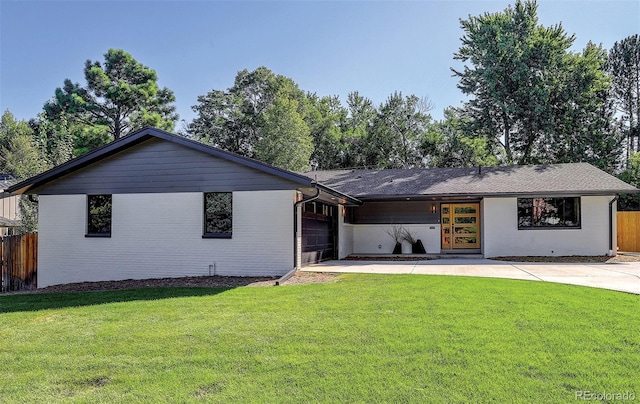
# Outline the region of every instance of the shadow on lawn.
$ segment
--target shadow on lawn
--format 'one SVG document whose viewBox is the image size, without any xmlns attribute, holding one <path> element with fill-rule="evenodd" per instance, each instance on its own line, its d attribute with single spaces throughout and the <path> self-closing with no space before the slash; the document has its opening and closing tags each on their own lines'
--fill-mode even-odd
<svg viewBox="0 0 640 404">
<path fill-rule="evenodd" d="M 210 288 L 200 287 L 152 287 L 147 288 L 107 291 L 71 292 L 17 294 L 0 296 L 0 313 L 33 311 L 104 304 L 111 303 L 152 300 L 157 300 L 184 297 L 213 296 L 234 288 L 232 287 L 214 287 Z"/>
</svg>

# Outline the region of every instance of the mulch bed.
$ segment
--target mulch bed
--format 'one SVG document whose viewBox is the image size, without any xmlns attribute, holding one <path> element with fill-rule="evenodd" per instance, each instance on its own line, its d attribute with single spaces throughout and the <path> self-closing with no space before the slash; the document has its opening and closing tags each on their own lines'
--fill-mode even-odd
<svg viewBox="0 0 640 404">
<path fill-rule="evenodd" d="M 298 271 L 290 278 L 285 281 L 280 285 L 296 285 L 314 283 L 323 283 L 334 282 L 340 274 L 331 273 L 315 272 L 302 272 Z"/>
<path fill-rule="evenodd" d="M 357 256 L 351 255 L 341 260 L 348 261 L 422 261 L 435 259 L 433 257 L 419 256 Z"/>
<path fill-rule="evenodd" d="M 228 288 L 232 288 L 244 286 L 255 287 L 274 286 L 276 281 L 280 278 L 274 277 L 237 277 L 215 276 L 203 276 L 201 277 L 163 278 L 155 279 L 87 282 L 51 286 L 30 291 L 16 292 L 19 293 L 48 293 L 71 292 L 104 291 L 121 290 L 158 287 L 203 287 L 214 288 L 219 287 Z M 280 284 L 284 286 L 289 285 L 297 285 L 311 283 L 322 283 L 334 281 L 338 274 L 297 272 L 290 278 Z"/>
<path fill-rule="evenodd" d="M 35 290 L 35 293 L 65 292 L 92 291 L 119 290 L 156 287 L 228 287 L 251 286 L 272 286 L 278 278 L 266 277 L 235 277 L 213 276 L 203 276 L 201 277 L 161 278 L 155 279 L 110 281 L 73 283 L 69 284 L 51 286 Z"/>
<path fill-rule="evenodd" d="M 552 263 L 556 262 L 565 263 L 607 263 L 630 262 L 640 262 L 640 256 L 626 255 L 618 255 L 614 257 L 606 256 L 562 256 L 558 257 L 538 256 L 514 256 L 494 257 L 489 259 L 502 261 L 523 262 L 548 262 Z"/>
<path fill-rule="evenodd" d="M 547 256 L 513 256 L 491 257 L 492 260 L 520 262 L 545 262 L 584 263 L 606 263 L 629 262 L 640 262 L 640 256 L 628 255 L 618 255 L 614 257 L 604 256 L 557 256 L 553 257 Z M 347 261 L 417 261 L 438 259 L 436 257 L 414 256 L 348 256 L 342 260 Z"/>
</svg>

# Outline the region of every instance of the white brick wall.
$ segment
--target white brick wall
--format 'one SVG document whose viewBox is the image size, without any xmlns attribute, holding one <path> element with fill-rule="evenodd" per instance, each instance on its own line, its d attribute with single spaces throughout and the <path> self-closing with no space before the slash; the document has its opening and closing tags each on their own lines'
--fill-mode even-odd
<svg viewBox="0 0 640 404">
<path fill-rule="evenodd" d="M 296 216 L 297 220 L 296 229 L 297 232 L 295 236 L 296 250 L 297 251 L 296 256 L 296 261 L 295 265 L 297 269 L 302 267 L 302 258 L 301 254 L 302 248 L 302 205 L 304 204 L 299 204 L 296 208 Z"/>
<path fill-rule="evenodd" d="M 526 255 L 541 256 L 600 255 L 607 255 L 609 248 L 609 228 L 608 205 L 613 196 L 586 196 L 581 198 L 581 229 L 545 229 L 518 230 L 517 219 L 517 205 L 516 198 L 484 198 L 484 229 L 483 249 L 485 257 L 506 256 L 522 256 Z M 614 206 L 614 235 L 615 233 L 615 204 Z M 614 236 L 614 253 L 616 240 Z"/>
<path fill-rule="evenodd" d="M 394 240 L 386 233 L 386 229 L 390 229 L 394 226 L 390 224 L 358 224 L 352 225 L 353 254 L 392 254 L 395 244 Z M 402 227 L 410 231 L 416 239 L 420 239 L 428 253 L 440 253 L 441 248 L 440 241 L 440 224 L 403 224 Z M 411 252 L 411 247 L 407 242 L 404 247 L 405 251 Z"/>
<path fill-rule="evenodd" d="M 338 237 L 339 243 L 338 256 L 340 260 L 352 254 L 353 252 L 353 225 L 345 223 L 343 211 L 343 207 L 339 206 L 338 210 L 339 214 L 338 219 Z"/>
<path fill-rule="evenodd" d="M 45 287 L 51 285 L 75 282 L 208 275 L 210 266 L 215 264 L 215 273 L 219 275 L 258 276 L 280 276 L 292 269 L 293 261 L 293 191 L 233 192 L 233 239 L 202 239 L 203 193 L 135 194 L 113 194 L 112 238 L 86 238 L 86 195 L 41 195 L 39 201 L 39 250 L 38 287 Z"/>
</svg>

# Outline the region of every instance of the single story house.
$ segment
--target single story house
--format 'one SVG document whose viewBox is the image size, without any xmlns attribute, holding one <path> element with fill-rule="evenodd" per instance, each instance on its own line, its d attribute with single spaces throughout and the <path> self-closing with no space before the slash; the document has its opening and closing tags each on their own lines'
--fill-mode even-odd
<svg viewBox="0 0 640 404">
<path fill-rule="evenodd" d="M 39 208 L 38 287 L 74 282 L 209 275 L 280 276 L 297 267 L 322 260 L 343 258 L 353 254 L 390 254 L 396 242 L 387 234 L 400 225 L 423 243 L 427 253 L 475 253 L 490 257 L 512 255 L 593 255 L 616 254 L 615 217 L 617 194 L 640 192 L 636 188 L 586 163 L 530 166 L 388 170 L 344 170 L 295 173 L 152 128 L 146 128 L 8 188 L 14 194 L 38 194 Z"/>
</svg>

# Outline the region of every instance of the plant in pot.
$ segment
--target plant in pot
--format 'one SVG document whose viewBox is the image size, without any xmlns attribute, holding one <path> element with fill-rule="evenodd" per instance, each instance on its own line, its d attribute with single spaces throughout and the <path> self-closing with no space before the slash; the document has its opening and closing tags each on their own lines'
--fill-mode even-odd
<svg viewBox="0 0 640 404">
<path fill-rule="evenodd" d="M 392 254 L 402 254 L 402 241 L 404 238 L 405 229 L 401 226 L 394 225 L 394 226 L 385 230 L 386 233 L 394 240 L 395 244 Z"/>
<path fill-rule="evenodd" d="M 414 254 L 426 254 L 426 251 L 422 242 L 420 239 L 415 239 L 415 237 L 410 231 L 405 229 L 403 235 L 403 239 L 409 243 L 410 243 L 412 247 L 412 251 L 410 251 Z"/>
</svg>

